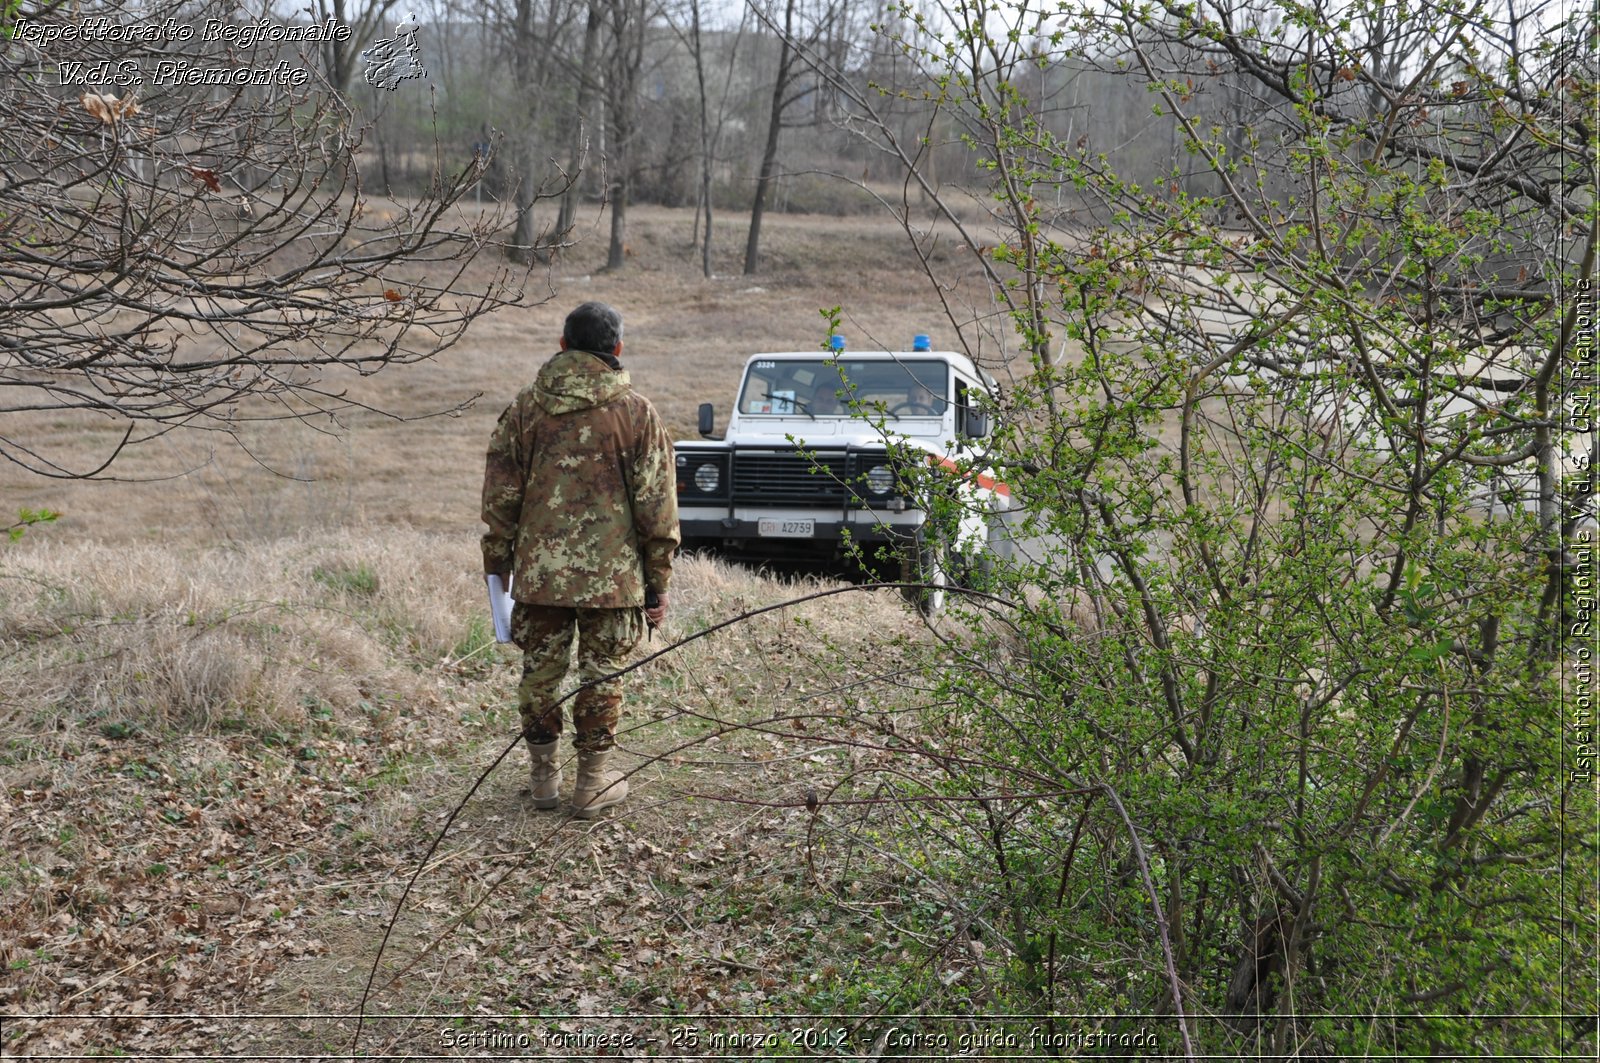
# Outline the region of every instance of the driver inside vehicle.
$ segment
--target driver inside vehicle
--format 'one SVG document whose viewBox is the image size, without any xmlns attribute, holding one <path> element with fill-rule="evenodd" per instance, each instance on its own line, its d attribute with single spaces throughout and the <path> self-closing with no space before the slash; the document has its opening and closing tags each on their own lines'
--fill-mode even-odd
<svg viewBox="0 0 1600 1063">
<path fill-rule="evenodd" d="M 909 390 L 906 400 L 897 404 L 890 411 L 894 413 L 916 415 L 937 415 L 941 413 L 945 404 L 943 399 L 935 395 L 926 384 L 918 381 Z"/>
</svg>

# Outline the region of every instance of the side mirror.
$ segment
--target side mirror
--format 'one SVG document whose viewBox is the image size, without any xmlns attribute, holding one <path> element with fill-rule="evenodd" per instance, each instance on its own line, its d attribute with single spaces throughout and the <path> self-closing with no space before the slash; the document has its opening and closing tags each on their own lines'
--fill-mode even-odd
<svg viewBox="0 0 1600 1063">
<path fill-rule="evenodd" d="M 970 407 L 966 414 L 966 435 L 971 438 L 978 439 L 986 438 L 990 431 L 988 413 Z"/>
<path fill-rule="evenodd" d="M 715 426 L 715 408 L 713 403 L 701 403 L 698 409 L 698 432 L 702 438 L 712 438 Z"/>
</svg>

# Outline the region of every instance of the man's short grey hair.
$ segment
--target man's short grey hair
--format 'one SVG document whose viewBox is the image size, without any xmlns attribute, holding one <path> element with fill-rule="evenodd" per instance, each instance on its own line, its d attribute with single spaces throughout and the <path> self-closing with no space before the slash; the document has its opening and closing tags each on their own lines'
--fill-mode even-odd
<svg viewBox="0 0 1600 1063">
<path fill-rule="evenodd" d="M 578 306 L 566 317 L 563 329 L 563 338 L 569 348 L 605 354 L 610 354 L 623 339 L 623 321 L 620 313 L 608 304 L 591 300 Z"/>
</svg>

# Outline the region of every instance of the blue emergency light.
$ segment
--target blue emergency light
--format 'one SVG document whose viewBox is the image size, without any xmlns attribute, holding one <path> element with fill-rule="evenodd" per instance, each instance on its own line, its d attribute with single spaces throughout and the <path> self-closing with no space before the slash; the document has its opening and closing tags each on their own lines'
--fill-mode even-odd
<svg viewBox="0 0 1600 1063">
<path fill-rule="evenodd" d="M 923 352 L 931 350 L 931 341 L 929 335 L 925 334 L 916 334 L 913 339 L 913 351 Z"/>
<path fill-rule="evenodd" d="M 838 334 L 830 336 L 829 343 L 830 349 L 836 352 L 844 350 L 846 345 L 845 337 Z"/>
</svg>

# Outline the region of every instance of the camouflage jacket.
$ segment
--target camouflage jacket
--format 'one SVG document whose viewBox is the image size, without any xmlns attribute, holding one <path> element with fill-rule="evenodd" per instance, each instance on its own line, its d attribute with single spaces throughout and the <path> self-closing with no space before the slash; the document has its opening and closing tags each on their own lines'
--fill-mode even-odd
<svg viewBox="0 0 1600 1063">
<path fill-rule="evenodd" d="M 665 592 L 670 581 L 672 555 L 679 542 L 673 448 L 653 404 L 632 390 L 628 373 L 585 351 L 566 350 L 553 357 L 501 415 L 488 447 L 482 498 L 482 518 L 489 528 L 481 540 L 485 572 L 513 572 L 512 597 L 531 604 L 592 608 L 617 608 L 643 606 L 646 587 Z"/>
</svg>

